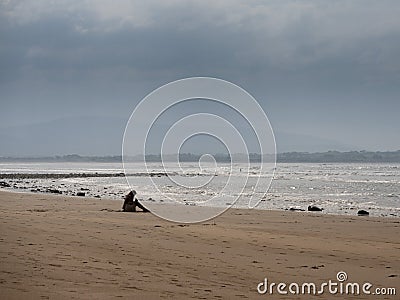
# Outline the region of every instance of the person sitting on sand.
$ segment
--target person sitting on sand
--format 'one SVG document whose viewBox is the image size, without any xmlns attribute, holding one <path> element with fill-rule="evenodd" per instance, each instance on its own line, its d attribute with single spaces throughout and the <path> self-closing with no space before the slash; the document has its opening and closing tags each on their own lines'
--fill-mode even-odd
<svg viewBox="0 0 400 300">
<path fill-rule="evenodd" d="M 125 212 L 136 212 L 136 207 L 138 207 L 144 211 L 142 212 L 149 212 L 149 210 L 147 209 L 135 198 L 136 192 L 137 191 L 133 190 L 129 192 L 125 197 L 124 203 L 122 209 Z"/>
</svg>

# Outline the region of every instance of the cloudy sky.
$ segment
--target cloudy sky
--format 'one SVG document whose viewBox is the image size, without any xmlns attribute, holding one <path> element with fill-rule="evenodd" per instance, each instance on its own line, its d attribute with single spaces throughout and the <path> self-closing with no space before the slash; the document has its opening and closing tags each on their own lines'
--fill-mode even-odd
<svg viewBox="0 0 400 300">
<path fill-rule="evenodd" d="M 58 0 L 13 1 L 0 0 L 0 133 L 11 135 L 23 126 L 27 128 L 43 123 L 78 118 L 111 118 L 127 120 L 135 106 L 142 98 L 156 88 L 171 81 L 187 77 L 208 76 L 228 80 L 244 88 L 256 98 L 267 114 L 275 131 L 284 133 L 288 136 L 306 136 L 318 139 L 327 139 L 353 149 L 380 150 L 400 150 L 400 17 L 400 2 L 396 0 L 279 1 L 192 1 L 180 0 L 152 1 Z M 6 145 L 8 139 L 4 139 L 0 151 L 0 155 L 12 154 L 13 148 Z"/>
</svg>

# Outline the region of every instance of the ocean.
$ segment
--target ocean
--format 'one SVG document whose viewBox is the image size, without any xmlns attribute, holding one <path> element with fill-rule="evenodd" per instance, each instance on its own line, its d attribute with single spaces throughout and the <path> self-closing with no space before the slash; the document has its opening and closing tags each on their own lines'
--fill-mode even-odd
<svg viewBox="0 0 400 300">
<path fill-rule="evenodd" d="M 58 163 L 0 163 L 0 181 L 2 188 L 16 191 L 42 193 L 60 193 L 64 195 L 75 195 L 79 192 L 91 197 L 121 200 L 130 189 L 135 189 L 140 200 L 167 203 L 176 201 L 190 205 L 206 206 L 210 205 L 206 200 L 215 196 L 222 192 L 233 200 L 211 205 L 232 206 L 239 208 L 247 208 L 248 201 L 252 194 L 260 201 L 256 209 L 284 210 L 295 209 L 306 209 L 310 204 L 323 208 L 322 214 L 357 215 L 357 211 L 363 209 L 369 211 L 371 216 L 400 217 L 400 164 L 360 163 L 278 163 L 271 182 L 271 174 L 258 174 L 259 167 L 257 164 L 251 165 L 248 173 L 244 164 L 231 165 L 226 163 L 202 165 L 186 162 L 174 167 L 169 166 L 165 171 L 161 163 L 151 163 L 146 167 L 139 163 L 130 163 L 126 165 L 128 180 L 123 175 L 124 170 L 121 163 Z M 259 186 L 254 190 L 254 185 L 248 184 L 242 190 L 226 188 L 227 180 L 232 187 L 241 184 L 248 174 L 259 179 Z M 82 174 L 89 174 L 88 178 Z M 196 186 L 192 183 L 201 183 Z"/>
</svg>

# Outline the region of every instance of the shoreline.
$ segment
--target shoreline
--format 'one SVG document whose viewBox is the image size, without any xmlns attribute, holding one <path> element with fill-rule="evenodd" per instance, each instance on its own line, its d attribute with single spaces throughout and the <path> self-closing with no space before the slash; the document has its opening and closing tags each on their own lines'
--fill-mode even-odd
<svg viewBox="0 0 400 300">
<path fill-rule="evenodd" d="M 316 206 L 323 209 L 322 214 L 339 215 L 358 215 L 358 211 L 366 211 L 371 216 L 379 216 L 400 218 L 400 209 L 398 204 L 400 199 L 399 186 L 400 175 L 397 166 L 383 166 L 379 167 L 371 164 L 354 166 L 347 164 L 343 166 L 336 164 L 325 166 L 301 164 L 294 166 L 281 164 L 270 186 L 267 179 L 260 182 L 260 188 L 256 197 L 261 200 L 256 209 L 269 210 L 307 210 L 309 206 Z M 35 193 L 61 194 L 69 196 L 82 195 L 104 199 L 122 199 L 127 193 L 129 188 L 123 175 L 119 170 L 96 163 L 91 166 L 85 165 L 70 165 L 58 164 L 47 167 L 27 165 L 16 166 L 4 169 L 4 178 L 0 180 L 0 187 L 8 187 L 16 191 L 25 191 Z M 207 205 L 228 208 L 236 197 L 240 196 L 234 207 L 246 208 L 248 199 L 247 190 L 242 194 L 231 191 L 232 201 L 224 201 L 204 204 L 202 194 L 216 195 L 228 178 L 223 168 L 219 170 L 218 177 L 213 178 L 216 183 L 206 188 L 193 191 L 187 191 L 178 185 L 168 186 L 168 179 L 162 171 L 156 165 L 151 168 L 156 186 L 160 186 L 173 198 L 159 194 L 151 182 L 145 182 L 149 176 L 143 176 L 143 169 L 134 169 L 132 173 L 137 175 L 128 178 L 132 184 L 132 189 L 139 191 L 139 200 L 145 202 L 149 200 L 153 203 L 172 202 L 171 198 L 195 206 L 203 206 Z M 232 182 L 239 182 L 242 177 L 239 169 L 232 173 Z M 191 175 L 197 174 L 196 169 L 187 164 L 184 169 Z M 266 190 L 270 191 L 264 196 L 261 192 Z M 180 175 L 177 180 L 186 181 Z"/>
<path fill-rule="evenodd" d="M 320 211 L 308 211 L 306 207 L 302 208 L 296 207 L 283 209 L 273 208 L 257 208 L 249 209 L 241 207 L 234 207 L 234 204 L 232 207 L 228 207 L 224 213 L 229 210 L 233 209 L 242 210 L 251 210 L 270 211 L 294 213 L 299 213 L 312 214 L 326 216 L 336 216 L 366 218 L 373 218 L 396 219 L 400 219 L 400 215 L 398 216 L 393 214 L 387 215 L 358 215 L 356 210 L 352 210 L 355 214 L 341 214 L 333 212 L 328 213 L 324 210 Z M 54 197 L 80 198 L 85 199 L 89 199 L 99 201 L 119 201 L 123 202 L 124 195 L 120 194 L 120 198 L 111 198 L 95 196 L 82 196 L 71 194 L 65 194 L 56 192 L 48 191 L 29 191 L 29 188 L 9 188 L 0 187 L 0 192 L 5 192 L 22 194 L 33 195 L 48 195 Z M 158 203 L 158 205 L 167 205 L 172 206 L 177 204 L 167 202 L 163 203 Z M 196 207 L 208 207 L 199 205 Z M 138 200 L 143 201 L 143 198 Z M 151 205 L 155 205 L 152 202 Z M 54 191 L 59 191 L 55 189 Z"/>
<path fill-rule="evenodd" d="M 166 221 L 147 213 L 119 213 L 115 212 L 121 205 L 113 200 L 42 194 L 29 194 L 0 191 L 0 230 L 1 234 L 0 253 L 0 297 L 6 299 L 33 298 L 81 299 L 123 297 L 154 299 L 166 298 L 185 299 L 213 298 L 218 299 L 253 299 L 260 296 L 257 292 L 257 285 L 267 277 L 270 282 L 313 282 L 318 283 L 336 279 L 338 271 L 346 271 L 350 282 L 371 282 L 376 287 L 395 287 L 400 293 L 400 221 L 396 218 L 340 216 L 302 212 L 231 209 L 212 220 L 197 224 L 179 224 Z M 310 295 L 263 295 L 277 299 L 308 299 Z M 354 299 L 371 299 L 371 295 L 353 295 Z M 333 299 L 331 294 L 326 293 L 317 296 L 321 299 Z M 386 296 L 381 299 L 396 299 L 396 296 Z"/>
</svg>

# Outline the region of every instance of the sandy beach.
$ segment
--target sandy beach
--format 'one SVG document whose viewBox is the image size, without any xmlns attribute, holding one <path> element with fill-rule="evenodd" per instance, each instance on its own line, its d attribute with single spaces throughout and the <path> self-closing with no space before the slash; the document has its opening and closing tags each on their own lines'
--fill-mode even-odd
<svg viewBox="0 0 400 300">
<path fill-rule="evenodd" d="M 266 298 L 281 299 L 343 299 L 398 299 L 400 292 L 400 218 L 349 217 L 302 212 L 245 210 L 232 209 L 214 220 L 199 224 L 186 225 L 167 222 L 148 213 L 127 213 L 117 212 L 121 206 L 121 201 L 36 194 L 15 193 L 0 191 L 0 299 L 105 299 L 118 298 L 141 299 L 258 299 Z M 313 282 L 319 285 L 330 280 L 337 281 L 336 274 L 341 271 L 347 272 L 347 282 L 372 283 L 371 292 L 375 291 L 375 287 L 396 288 L 397 295 L 332 295 L 327 291 L 317 296 L 287 294 L 283 295 L 277 293 L 260 295 L 257 291 L 257 285 L 267 277 L 269 282 L 300 283 Z"/>
</svg>

